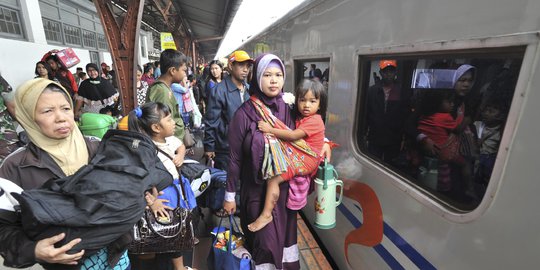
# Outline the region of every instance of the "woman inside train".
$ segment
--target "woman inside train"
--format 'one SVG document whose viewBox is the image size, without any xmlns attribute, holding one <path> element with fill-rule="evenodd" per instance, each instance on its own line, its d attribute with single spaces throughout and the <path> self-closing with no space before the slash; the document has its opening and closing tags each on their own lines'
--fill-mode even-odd
<svg viewBox="0 0 540 270">
<path fill-rule="evenodd" d="M 475 82 L 476 68 L 467 64 L 463 64 L 456 69 L 452 81 L 454 95 L 452 108 L 449 112 L 453 119 L 462 119 L 460 124 L 453 131 L 457 139 L 458 154 L 464 162 L 450 164 L 449 168 L 443 169 L 439 167 L 438 177 L 447 177 L 450 179 L 441 182 L 451 182 L 439 191 L 447 191 L 449 196 L 458 201 L 465 202 L 471 199 L 465 192 L 472 192 L 472 182 L 473 166 L 478 154 L 478 149 L 476 139 L 472 125 L 476 107 L 471 90 Z M 418 131 L 416 138 L 419 139 L 424 155 L 435 156 L 441 155 L 441 146 L 436 144 L 433 139 L 420 131 Z"/>
</svg>

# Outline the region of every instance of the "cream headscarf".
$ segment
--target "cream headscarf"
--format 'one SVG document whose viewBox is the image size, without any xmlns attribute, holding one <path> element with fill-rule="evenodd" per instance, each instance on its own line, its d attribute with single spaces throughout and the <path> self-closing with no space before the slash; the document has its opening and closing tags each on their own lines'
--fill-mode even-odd
<svg viewBox="0 0 540 270">
<path fill-rule="evenodd" d="M 44 135 L 35 121 L 35 111 L 38 99 L 46 87 L 52 84 L 60 88 L 69 96 L 68 92 L 58 83 L 42 78 L 36 78 L 28 81 L 22 84 L 17 90 L 15 95 L 16 113 L 16 117 L 19 123 L 23 126 L 32 142 L 38 147 L 47 152 L 60 167 L 64 173 L 68 176 L 75 173 L 79 168 L 88 163 L 88 159 L 89 155 L 84 138 L 79 129 L 75 126 L 70 136 L 64 139 L 52 139 Z M 69 99 L 70 106 L 73 108 L 73 102 Z"/>
</svg>

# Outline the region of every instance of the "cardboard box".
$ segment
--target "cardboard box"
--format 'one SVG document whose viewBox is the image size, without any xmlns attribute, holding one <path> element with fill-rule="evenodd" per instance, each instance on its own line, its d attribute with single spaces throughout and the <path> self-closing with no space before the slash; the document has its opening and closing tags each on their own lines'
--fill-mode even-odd
<svg viewBox="0 0 540 270">
<path fill-rule="evenodd" d="M 70 68 L 76 65 L 80 62 L 80 60 L 73 50 L 72 48 L 67 48 L 57 52 L 56 54 L 59 60 L 66 68 Z"/>
</svg>

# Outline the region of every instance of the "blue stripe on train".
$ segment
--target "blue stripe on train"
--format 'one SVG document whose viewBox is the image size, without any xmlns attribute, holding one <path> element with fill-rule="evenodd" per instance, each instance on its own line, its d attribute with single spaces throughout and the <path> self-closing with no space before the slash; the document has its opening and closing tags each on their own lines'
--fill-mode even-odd
<svg viewBox="0 0 540 270">
<path fill-rule="evenodd" d="M 391 269 L 396 270 L 404 270 L 405 268 L 387 251 L 385 247 L 380 244 L 377 245 L 373 247 L 374 249 L 390 267 Z M 362 224 L 342 203 L 338 207 L 339 209 L 355 228 L 359 228 Z"/>
<path fill-rule="evenodd" d="M 412 261 L 415 265 L 421 269 L 437 269 L 428 261 L 417 251 L 409 244 L 393 229 L 384 221 L 384 233 L 390 241 L 391 241 Z M 385 261 L 392 269 L 404 269 L 382 245 L 378 245 L 374 247 L 374 248 Z M 360 227 L 361 223 L 343 204 L 338 207 L 344 215 L 356 228 Z M 356 205 L 354 206 L 362 212 L 361 208 Z M 392 259 L 390 260 L 385 258 L 386 255 Z M 378 250 L 379 246 L 383 249 Z"/>
</svg>

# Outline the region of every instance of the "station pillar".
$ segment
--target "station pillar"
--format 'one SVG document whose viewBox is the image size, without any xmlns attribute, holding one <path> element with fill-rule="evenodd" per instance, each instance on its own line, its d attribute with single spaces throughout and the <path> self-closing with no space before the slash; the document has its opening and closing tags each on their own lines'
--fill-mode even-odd
<svg viewBox="0 0 540 270">
<path fill-rule="evenodd" d="M 116 19 L 109 0 L 94 0 L 94 2 L 102 23 L 116 70 L 116 75 L 122 104 L 123 114 L 128 114 L 136 105 L 136 76 L 138 53 L 139 48 L 138 44 L 139 38 L 139 31 L 141 23 L 145 0 L 130 0 L 126 2 L 128 6 L 127 11 L 122 18 Z"/>
</svg>

